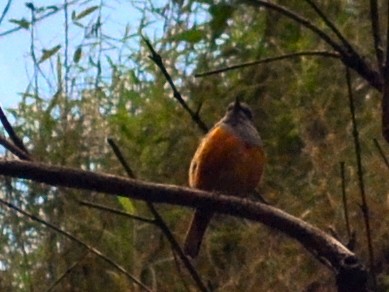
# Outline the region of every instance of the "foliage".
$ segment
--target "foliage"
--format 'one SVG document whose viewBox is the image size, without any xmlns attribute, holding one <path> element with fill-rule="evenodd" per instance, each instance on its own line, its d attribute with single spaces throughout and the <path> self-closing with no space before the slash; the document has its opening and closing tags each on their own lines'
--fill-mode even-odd
<svg viewBox="0 0 389 292">
<path fill-rule="evenodd" d="M 95 1 L 87 6 L 77 3 L 72 9 L 70 26 L 89 32 L 80 43 L 68 44 L 69 40 L 42 50 L 42 55 L 35 65 L 35 78 L 41 77 L 35 85 L 28 87 L 19 106 L 8 111 L 16 121 L 18 133 L 25 141 L 35 160 L 116 174 L 125 174 L 106 142 L 107 137 L 113 137 L 124 153 L 137 177 L 152 181 L 185 185 L 189 163 L 201 133 L 173 97 L 165 79 L 149 59 L 147 48 L 140 38 L 141 34 L 151 37 L 154 21 L 164 28 L 163 34 L 154 36 L 152 41 L 160 52 L 175 83 L 193 110 L 201 106 L 200 116 L 210 126 L 223 115 L 226 105 L 239 94 L 256 112 L 255 120 L 265 144 L 268 162 L 260 190 L 271 203 L 324 229 L 333 228 L 343 241 L 347 241 L 341 194 L 340 162 L 345 161 L 350 218 L 353 229 L 357 231 L 356 253 L 364 259 L 368 258 L 361 210 L 351 123 L 344 66 L 338 60 L 322 57 L 304 57 L 288 59 L 194 79 L 196 73 L 293 52 L 329 49 L 318 37 L 274 12 L 254 9 L 238 2 L 218 1 L 169 1 L 155 5 L 151 1 L 138 8 L 143 13 L 139 25 L 126 29 L 122 38 L 115 42 L 103 32 L 104 24 L 100 13 L 108 8 Z M 150 287 L 163 291 L 181 291 L 195 287 L 182 268 L 178 268 L 167 241 L 155 226 L 80 206 L 78 200 L 84 199 L 119 208 L 148 218 L 149 214 L 143 202 L 119 200 L 95 193 L 89 194 L 3 178 L 3 196 L 10 201 L 70 232 L 107 254 Z M 317 260 L 286 237 L 256 224 L 222 216 L 215 216 L 196 265 L 200 274 L 216 289 L 223 291 L 299 291 L 317 286 L 330 290 L 334 285 L 334 279 Z M 136 287 L 111 267 L 72 242 L 49 230 L 3 209 L 0 214 L 2 222 L 0 268 L 3 272 L 0 290 L 45 290 L 74 263 L 79 263 L 57 286 L 57 291 L 127 291 Z M 386 182 L 387 170 L 371 139 L 380 137 L 380 101 L 377 93 L 354 73 L 353 82 L 366 185 L 371 214 L 374 243 L 381 290 L 388 289 L 388 196 Z M 371 37 L 367 4 L 339 1 L 315 1 L 363 55 L 374 58 L 373 47 L 365 44 Z M 188 210 L 164 206 L 157 206 L 178 239 L 182 241 L 190 219 Z M 279 1 L 324 28 L 324 23 L 304 1 Z M 47 89 L 38 66 L 50 63 L 52 70 L 48 75 L 53 86 Z M 24 18 L 9 20 L 25 29 L 32 29 L 33 23 Z M 75 49 L 73 54 L 66 55 L 65 46 Z M 36 6 L 36 13 L 44 13 L 48 8 L 39 10 Z"/>
</svg>

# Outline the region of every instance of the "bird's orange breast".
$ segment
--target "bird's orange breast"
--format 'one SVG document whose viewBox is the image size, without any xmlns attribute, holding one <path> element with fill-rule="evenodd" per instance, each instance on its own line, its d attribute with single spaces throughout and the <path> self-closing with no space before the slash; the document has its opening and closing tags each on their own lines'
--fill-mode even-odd
<svg viewBox="0 0 389 292">
<path fill-rule="evenodd" d="M 226 128 L 219 126 L 210 131 L 202 141 L 197 150 L 193 158 L 190 169 L 189 178 L 189 186 L 207 190 L 211 190 L 234 195 L 244 195 L 254 190 L 261 178 L 265 161 L 265 156 L 262 147 L 249 145 L 233 134 Z"/>
</svg>

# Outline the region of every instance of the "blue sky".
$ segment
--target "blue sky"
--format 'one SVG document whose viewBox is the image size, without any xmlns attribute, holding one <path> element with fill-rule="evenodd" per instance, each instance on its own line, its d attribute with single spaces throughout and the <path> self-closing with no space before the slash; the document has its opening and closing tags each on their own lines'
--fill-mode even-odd
<svg viewBox="0 0 389 292">
<path fill-rule="evenodd" d="M 0 84 L 0 101 L 3 106 L 8 107 L 14 105 L 19 99 L 17 95 L 17 91 L 23 91 L 23 87 L 25 87 L 28 79 L 26 75 L 24 63 L 24 54 L 28 47 L 28 31 L 20 31 L 4 37 L 0 37 L 0 74 L 2 81 Z M 13 14 L 16 18 L 20 18 L 21 12 L 27 9 L 22 9 L 24 6 L 21 1 L 16 1 L 17 3 L 12 6 L 8 15 Z M 14 26 L 9 24 L 6 17 L 0 27 L 0 32 L 4 32 Z M 1 12 L 4 7 L 0 6 Z M 2 5 L 7 1 L 2 1 Z"/>
<path fill-rule="evenodd" d="M 0 103 L 6 108 L 11 107 L 15 107 L 20 100 L 20 93 L 24 92 L 33 74 L 32 63 L 30 52 L 30 31 L 23 29 L 0 38 L 0 74 L 1 78 L 0 89 Z M 134 33 L 139 21 L 140 13 L 131 5 L 131 1 L 125 0 L 119 1 L 105 1 L 106 5 L 103 10 L 104 32 L 109 35 L 119 37 L 123 35 L 124 29 L 127 24 L 133 25 Z M 64 13 L 60 12 L 55 15 L 40 22 L 36 27 L 36 42 L 37 48 L 36 52 L 39 58 L 41 48 L 51 48 L 56 44 L 63 43 L 64 35 Z M 30 15 L 30 11 L 25 5 L 25 1 L 16 0 L 12 1 L 12 5 L 6 17 L 0 26 L 0 34 L 16 26 L 8 21 L 11 19 L 20 19 L 24 17 L 28 19 Z M 76 45 L 80 43 L 83 37 L 79 29 L 74 31 L 70 30 L 70 43 Z M 36 0 L 32 1 L 36 7 L 54 5 L 61 5 L 64 1 L 52 1 Z M 100 3 L 100 1 L 91 1 L 83 6 L 70 6 L 70 13 L 74 10 L 78 13 L 89 7 Z M 7 1 L 0 1 L 0 12 L 2 12 Z M 76 47 L 70 47 L 70 57 Z"/>
</svg>

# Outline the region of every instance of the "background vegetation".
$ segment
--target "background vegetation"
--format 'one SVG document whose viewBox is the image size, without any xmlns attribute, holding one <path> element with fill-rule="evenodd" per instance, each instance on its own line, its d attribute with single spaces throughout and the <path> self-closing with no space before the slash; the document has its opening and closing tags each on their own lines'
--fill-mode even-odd
<svg viewBox="0 0 389 292">
<path fill-rule="evenodd" d="M 253 108 L 256 124 L 264 141 L 268 161 L 260 190 L 272 204 L 325 230 L 333 229 L 344 242 L 348 242 L 342 200 L 340 163 L 344 161 L 351 227 L 356 231 L 356 253 L 368 263 L 368 254 L 361 209 L 351 121 L 344 65 L 337 59 L 324 56 L 306 56 L 290 58 L 197 78 L 193 74 L 238 64 L 301 51 L 331 51 L 330 47 L 312 32 L 275 12 L 254 8 L 238 1 L 159 1 L 128 1 L 128 5 L 138 8 L 142 21 L 125 28 L 121 39 L 114 39 L 104 31 L 103 11 L 110 5 L 103 1 L 67 1 L 40 7 L 29 4 L 31 14 L 22 19 L 11 19 L 17 28 L 37 33 L 41 28 L 37 26 L 50 17 L 64 16 L 67 22 L 61 30 L 78 29 L 83 39 L 74 43 L 65 32 L 64 41 L 47 48 L 40 48 L 38 38 L 32 37 L 30 54 L 34 64 L 34 73 L 17 108 L 8 109 L 8 115 L 14 117 L 16 129 L 36 161 L 116 174 L 125 174 L 105 139 L 112 136 L 120 147 L 137 177 L 149 181 L 186 185 L 189 163 L 202 133 L 175 99 L 163 75 L 148 57 L 149 52 L 140 35 L 147 36 L 161 55 L 170 74 L 190 107 L 195 110 L 201 106 L 200 116 L 209 127 L 223 115 L 227 105 L 239 94 Z M 56 225 L 102 251 L 147 285 L 158 291 L 180 291 L 196 289 L 184 269 L 178 267 L 167 241 L 156 226 L 80 205 L 79 201 L 84 199 L 146 217 L 150 215 L 144 203 L 74 190 L 51 187 L 3 177 L 1 182 L 2 198 Z M 335 285 L 331 273 L 295 242 L 271 229 L 249 222 L 223 216 L 215 216 L 195 266 L 210 286 L 220 291 L 331 291 Z M 1 291 L 46 291 L 67 271 L 53 290 L 58 291 L 126 291 L 139 288 L 105 262 L 73 242 L 37 223 L 4 209 L 0 209 L 0 249 Z M 365 183 L 368 200 L 379 290 L 389 290 L 389 194 L 387 190 L 388 170 L 372 139 L 376 139 L 387 152 L 387 144 L 381 137 L 381 102 L 379 92 L 356 74 L 351 74 L 360 139 Z M 354 1 L 314 1 L 365 58 L 375 59 L 368 4 Z M 192 210 L 168 206 L 157 206 L 177 239 L 183 240 Z M 276 1 L 301 14 L 324 30 L 329 30 L 307 1 Z M 152 33 L 155 23 L 164 29 L 162 35 Z M 38 22 L 38 18 L 52 12 L 54 13 Z"/>
</svg>

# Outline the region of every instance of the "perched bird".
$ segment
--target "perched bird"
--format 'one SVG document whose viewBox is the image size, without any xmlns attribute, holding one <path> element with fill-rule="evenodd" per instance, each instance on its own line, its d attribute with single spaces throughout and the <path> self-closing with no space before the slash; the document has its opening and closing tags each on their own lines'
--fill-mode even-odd
<svg viewBox="0 0 389 292">
<path fill-rule="evenodd" d="M 265 157 L 262 141 L 253 123 L 253 119 L 252 112 L 248 106 L 236 99 L 236 101 L 230 104 L 224 117 L 219 121 L 215 125 L 202 140 L 195 153 L 190 165 L 189 174 L 189 186 L 196 188 L 216 192 L 228 195 L 244 197 L 254 191 L 260 180 L 263 172 L 265 161 Z M 184 252 L 189 256 L 194 258 L 198 255 L 200 247 L 204 234 L 213 214 L 212 208 L 198 208 L 195 212 L 191 223 L 187 233 L 184 245 Z"/>
</svg>

